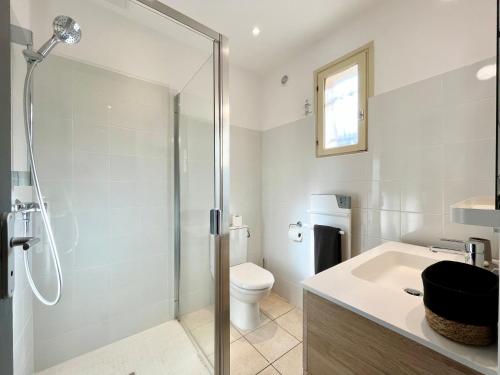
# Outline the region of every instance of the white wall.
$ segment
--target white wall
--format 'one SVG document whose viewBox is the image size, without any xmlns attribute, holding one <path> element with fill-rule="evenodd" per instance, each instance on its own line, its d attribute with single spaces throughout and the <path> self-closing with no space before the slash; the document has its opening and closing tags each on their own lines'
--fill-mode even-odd
<svg viewBox="0 0 500 375">
<path fill-rule="evenodd" d="M 181 90 L 212 53 L 212 44 L 206 39 L 172 22 L 144 10 L 140 7 L 130 5 L 128 9 L 123 9 L 98 0 L 84 2 L 72 0 L 47 0 L 33 2 L 33 12 L 37 15 L 33 23 L 35 45 L 38 46 L 50 36 L 52 19 L 59 14 L 66 14 L 74 17 L 82 26 L 82 38 L 78 46 L 58 46 L 53 53 L 100 66 L 143 79 L 161 83 L 170 87 L 174 90 Z M 261 125 L 259 105 L 261 78 L 243 68 L 230 63 L 230 80 L 231 124 L 252 129 L 259 129 Z M 29 0 L 15 0 L 23 3 L 29 3 Z"/>
<path fill-rule="evenodd" d="M 230 100 L 230 121 L 231 125 L 255 130 L 261 130 L 262 126 L 262 90 L 263 78 L 243 68 L 230 64 L 229 84 Z"/>
<path fill-rule="evenodd" d="M 286 235 L 288 224 L 301 220 L 306 222 L 310 193 L 337 193 L 353 195 L 353 250 L 355 254 L 388 240 L 425 244 L 446 236 L 462 239 L 474 234 L 491 238 L 495 249 L 497 239 L 490 229 L 450 224 L 448 213 L 449 204 L 476 194 L 494 195 L 495 107 L 493 80 L 481 83 L 474 77 L 477 69 L 495 54 L 496 1 L 492 0 L 424 1 L 395 0 L 386 2 L 357 18 L 316 44 L 311 46 L 286 64 L 265 76 L 263 85 L 262 186 L 263 251 L 266 264 L 277 280 L 275 286 L 278 292 L 296 304 L 301 305 L 300 281 L 311 275 L 303 265 L 310 263 L 309 242 L 311 238 L 308 232 L 302 244 L 288 242 Z M 375 97 L 370 99 L 369 152 L 318 159 L 314 157 L 314 116 L 304 117 L 304 100 L 313 100 L 313 70 L 373 40 L 375 45 Z M 287 85 L 281 86 L 280 79 L 283 74 L 290 76 Z"/>
<path fill-rule="evenodd" d="M 373 40 L 375 44 L 375 95 L 416 82 L 487 58 L 495 55 L 495 40 L 496 0 L 454 0 L 450 1 L 434 0 L 390 0 L 351 21 L 338 31 L 304 50 L 288 63 L 266 75 L 263 90 L 263 130 L 282 125 L 303 117 L 305 99 L 313 100 L 313 85 L 312 76 L 314 70 Z M 287 74 L 290 78 L 286 86 L 281 86 L 280 79 L 283 74 Z"/>
<path fill-rule="evenodd" d="M 61 301 L 50 308 L 34 300 L 35 369 L 39 371 L 69 359 L 173 319 L 173 285 L 174 273 L 172 224 L 173 212 L 173 182 L 170 101 L 170 90 L 166 87 L 131 78 L 53 55 L 40 65 L 34 80 L 34 118 L 35 130 L 34 145 L 41 187 L 48 205 L 63 270 L 64 282 Z M 44 295 L 54 296 L 55 272 L 47 253 L 48 247 L 37 217 L 34 222 L 41 233 L 35 234 L 44 241 L 33 249 L 33 273 L 38 286 Z"/>
<path fill-rule="evenodd" d="M 262 132 L 260 131 L 237 126 L 231 126 L 230 135 L 230 148 L 231 155 L 230 160 L 231 182 L 230 213 L 243 216 L 243 223 L 249 227 L 250 235 L 248 242 L 248 261 L 262 266 L 262 217 L 261 206 L 262 198 L 261 194 L 262 172 Z"/>
<path fill-rule="evenodd" d="M 262 136 L 263 164 L 262 190 L 263 216 L 263 248 L 266 264 L 276 278 L 275 288 L 280 294 L 300 306 L 301 294 L 300 281 L 313 275 L 307 265 L 313 264 L 313 254 L 309 245 L 313 240 L 310 232 L 306 231 L 303 243 L 290 242 L 287 238 L 288 224 L 300 221 L 308 223 L 309 219 L 307 212 L 310 194 L 344 194 L 352 196 L 352 254 L 356 255 L 386 241 L 399 241 L 421 245 L 438 244 L 441 237 L 465 240 L 470 236 L 489 238 L 493 249 L 497 249 L 497 239 L 492 229 L 450 223 L 449 205 L 471 196 L 494 195 L 495 125 L 495 80 L 479 81 L 475 76 L 478 68 L 494 60 L 490 59 L 371 98 L 369 102 L 370 119 L 368 152 L 316 159 L 314 152 L 314 116 L 309 117 L 265 131 Z"/>
</svg>

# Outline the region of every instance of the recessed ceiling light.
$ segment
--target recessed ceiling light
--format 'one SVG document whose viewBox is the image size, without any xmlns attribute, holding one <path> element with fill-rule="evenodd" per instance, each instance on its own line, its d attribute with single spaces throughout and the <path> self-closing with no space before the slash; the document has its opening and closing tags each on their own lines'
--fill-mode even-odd
<svg viewBox="0 0 500 375">
<path fill-rule="evenodd" d="M 485 66 L 478 70 L 477 74 L 476 75 L 477 79 L 482 81 L 491 79 L 492 78 L 496 76 L 496 64 L 491 64 Z"/>
<path fill-rule="evenodd" d="M 253 27 L 252 32 L 253 36 L 257 37 L 260 33 L 260 28 L 258 26 L 254 26 L 254 29 Z"/>
</svg>

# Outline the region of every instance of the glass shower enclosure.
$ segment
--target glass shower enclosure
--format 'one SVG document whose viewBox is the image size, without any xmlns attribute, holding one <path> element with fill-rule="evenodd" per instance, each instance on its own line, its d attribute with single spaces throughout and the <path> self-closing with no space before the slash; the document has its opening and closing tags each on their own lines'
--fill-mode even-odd
<svg viewBox="0 0 500 375">
<path fill-rule="evenodd" d="M 12 36 L 10 45 L 11 65 L 11 201 L 15 209 L 21 203 L 46 204 L 59 254 L 63 278 L 61 300 L 54 306 L 46 306 L 35 297 L 26 279 L 21 248 L 10 249 L 15 265 L 15 289 L 12 298 L 12 316 L 3 318 L 12 328 L 11 353 L 13 372 L 21 374 L 180 374 L 229 374 L 229 329 L 228 198 L 229 162 L 228 51 L 225 37 L 155 0 L 47 0 L 32 4 L 33 21 L 29 30 L 16 22 L 16 14 L 11 12 Z M 22 51 L 27 48 L 36 50 L 50 34 L 52 20 L 59 15 L 66 15 L 78 21 L 82 37 L 77 45 L 58 45 L 37 67 L 33 77 L 33 148 L 44 202 L 37 201 L 33 191 L 20 103 L 26 64 Z M 14 235 L 41 239 L 26 253 L 33 280 L 43 296 L 53 297 L 56 292 L 55 267 L 49 255 L 50 246 L 38 212 L 14 212 Z"/>
</svg>

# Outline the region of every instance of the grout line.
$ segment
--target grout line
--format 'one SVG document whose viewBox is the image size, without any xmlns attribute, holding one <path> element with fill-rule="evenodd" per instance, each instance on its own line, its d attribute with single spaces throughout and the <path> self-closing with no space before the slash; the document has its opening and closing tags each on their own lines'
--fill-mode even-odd
<svg viewBox="0 0 500 375">
<path fill-rule="evenodd" d="M 266 361 L 268 365 L 263 369 L 260 371 L 259 372 L 263 371 L 263 370 L 273 364 L 264 356 L 264 354 L 259 351 L 245 336 L 242 336 L 242 339 L 246 341 L 251 347 L 255 349 L 258 354 Z"/>
<path fill-rule="evenodd" d="M 257 352 L 258 353 L 263 357 L 268 364 L 269 365 L 271 365 L 271 363 L 264 355 L 264 354 L 259 351 L 244 335 L 243 338 L 243 339 L 249 343 Z M 267 365 L 266 367 L 268 367 Z"/>
<path fill-rule="evenodd" d="M 233 342 L 243 339 L 252 346 L 251 347 L 255 349 L 257 353 L 263 357 L 268 364 L 267 366 L 256 374 L 257 375 L 264 371 L 264 370 L 271 367 L 277 372 L 281 374 L 278 370 L 273 364 L 298 346 L 302 344 L 304 340 L 300 340 L 280 325 L 276 320 L 281 317 L 287 314 L 297 308 L 297 307 L 290 304 L 283 298 L 277 294 L 276 295 L 277 297 L 285 302 L 290 305 L 291 309 L 274 318 L 273 318 L 267 314 L 260 307 L 260 312 L 264 315 L 269 318 L 270 321 L 259 327 L 245 334 L 244 334 L 235 327 L 241 335 L 241 337 Z M 251 334 L 261 328 L 273 322 L 282 329 L 293 338 L 299 342 L 284 353 L 279 357 L 273 361 L 269 361 L 265 355 L 260 351 L 248 340 L 247 336 Z"/>
<path fill-rule="evenodd" d="M 272 363 L 271 366 L 277 373 L 282 374 Z"/>
<path fill-rule="evenodd" d="M 276 322 L 277 325 L 286 332 L 301 343 L 303 342 L 303 337 L 302 339 L 297 337 L 292 333 L 286 329 L 286 328 L 279 324 L 279 322 Z"/>
<path fill-rule="evenodd" d="M 256 375 L 262 374 L 265 370 L 271 367 L 272 368 L 279 374 L 282 374 L 271 364 L 270 364 L 263 369 L 264 370 L 259 371 Z"/>
<path fill-rule="evenodd" d="M 303 342 L 303 338 L 301 339 L 297 337 L 292 333 L 280 324 L 279 323 L 277 320 L 280 318 L 296 309 L 300 310 L 299 308 L 294 306 L 291 310 L 281 315 L 274 319 L 271 319 L 266 313 L 265 315 L 267 316 L 273 321 L 281 328 L 286 332 L 292 336 L 294 338 L 300 342 Z M 268 324 L 269 323 L 267 323 L 262 326 L 262 327 Z M 261 328 L 260 326 L 259 328 Z"/>
<path fill-rule="evenodd" d="M 264 354 L 248 340 L 246 336 L 241 336 L 264 358 L 270 365 L 271 365 L 280 359 L 287 354 L 292 350 L 303 343 L 300 340 L 299 343 L 295 345 L 280 356 L 273 361 L 272 362 L 268 360 Z M 264 326 L 270 323 L 271 322 L 269 322 L 264 325 Z M 280 326 L 276 323 L 281 329 L 282 327 Z M 294 338 L 295 338 L 293 335 L 291 336 Z M 270 366 L 266 366 L 266 368 L 268 367 Z M 262 372 L 264 370 L 263 368 Z M 280 372 L 277 370 L 276 370 L 276 371 Z"/>
<path fill-rule="evenodd" d="M 298 343 L 298 344 L 294 346 L 285 353 L 272 362 L 271 364 L 274 364 L 275 363 L 286 355 L 291 351 L 303 343 L 301 342 Z"/>
<path fill-rule="evenodd" d="M 294 306 L 290 304 L 290 305 L 292 308 L 274 318 L 271 317 L 267 314 L 264 315 L 268 316 L 271 321 L 274 321 L 286 314 L 293 310 L 294 308 L 295 310 L 295 306 Z"/>
</svg>

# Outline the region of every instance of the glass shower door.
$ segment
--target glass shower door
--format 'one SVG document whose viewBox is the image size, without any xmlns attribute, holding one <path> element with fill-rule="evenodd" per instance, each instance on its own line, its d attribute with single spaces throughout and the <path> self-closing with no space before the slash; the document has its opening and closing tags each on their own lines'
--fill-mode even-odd
<svg viewBox="0 0 500 375">
<path fill-rule="evenodd" d="M 175 166 L 176 180 L 176 200 L 180 203 L 175 209 L 179 225 L 176 229 L 176 251 L 179 273 L 177 308 L 178 317 L 193 341 L 203 354 L 212 369 L 214 362 L 214 339 L 215 333 L 214 320 L 214 253 L 213 238 L 210 234 L 210 218 L 208 213 L 214 206 L 214 132 L 213 59 L 210 57 L 175 98 L 176 154 Z"/>
</svg>

